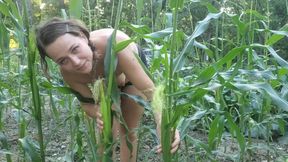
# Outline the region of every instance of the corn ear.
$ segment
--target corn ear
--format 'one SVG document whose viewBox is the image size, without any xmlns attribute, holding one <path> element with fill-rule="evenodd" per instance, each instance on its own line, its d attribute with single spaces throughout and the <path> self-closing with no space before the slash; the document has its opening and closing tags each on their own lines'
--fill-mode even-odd
<svg viewBox="0 0 288 162">
<path fill-rule="evenodd" d="M 171 137 L 173 137 L 173 133 L 171 133 L 170 116 L 169 110 L 166 103 L 165 89 L 165 85 L 163 84 L 159 84 L 161 85 L 156 86 L 155 90 L 153 94 L 153 98 L 151 103 L 152 109 L 154 114 L 161 114 L 161 141 L 163 156 L 163 160 L 166 162 L 171 161 L 172 156 L 170 152 L 172 139 Z"/>
<path fill-rule="evenodd" d="M 111 106 L 111 101 L 110 97 L 105 94 L 104 87 L 104 83 L 103 79 L 99 79 L 95 81 L 95 82 L 90 88 L 92 92 L 95 103 L 100 103 L 100 111 L 102 115 L 103 124 L 103 128 L 104 127 L 100 138 L 101 142 L 100 144 L 103 149 L 102 161 L 105 162 L 111 162 L 113 161 L 112 157 L 113 153 L 112 144 L 113 146 L 112 126 L 112 121 Z"/>
<path fill-rule="evenodd" d="M 95 102 L 95 103 L 99 103 L 100 101 L 100 87 L 104 85 L 100 85 L 103 84 L 104 79 L 102 78 L 100 79 L 98 79 L 94 82 L 95 83 L 89 86 L 93 96 L 93 98 Z"/>
<path fill-rule="evenodd" d="M 162 110 L 166 107 L 165 100 L 165 93 L 164 95 L 165 86 L 163 84 L 159 84 L 161 85 L 156 86 L 155 90 L 153 94 L 152 102 L 151 103 L 152 109 L 154 113 L 161 113 Z"/>
</svg>

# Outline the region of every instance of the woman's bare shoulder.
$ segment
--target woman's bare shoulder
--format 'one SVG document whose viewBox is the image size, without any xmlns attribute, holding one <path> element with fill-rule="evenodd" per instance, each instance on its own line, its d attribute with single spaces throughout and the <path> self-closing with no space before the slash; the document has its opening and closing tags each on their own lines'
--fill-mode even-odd
<svg viewBox="0 0 288 162">
<path fill-rule="evenodd" d="M 90 37 L 91 39 L 95 39 L 100 37 L 101 38 L 105 38 L 107 39 L 112 33 L 114 29 L 110 28 L 102 28 L 104 29 L 95 30 L 91 32 L 90 33 Z"/>
<path fill-rule="evenodd" d="M 90 33 L 90 37 L 92 40 L 96 40 L 98 42 L 102 42 L 108 39 L 112 34 L 114 30 L 115 29 L 109 28 L 102 28 L 104 29 L 95 30 Z M 117 31 L 116 37 L 117 41 L 119 41 L 129 39 L 129 36 L 122 31 L 118 30 Z"/>
</svg>

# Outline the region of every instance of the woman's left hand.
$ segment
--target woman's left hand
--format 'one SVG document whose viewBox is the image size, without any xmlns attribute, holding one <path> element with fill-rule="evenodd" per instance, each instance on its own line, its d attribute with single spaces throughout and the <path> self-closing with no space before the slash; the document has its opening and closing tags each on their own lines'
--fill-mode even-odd
<svg viewBox="0 0 288 162">
<path fill-rule="evenodd" d="M 169 152 L 174 153 L 178 150 L 178 149 L 180 145 L 180 134 L 178 130 L 176 128 L 174 135 L 174 140 L 171 145 L 171 151 Z M 162 152 L 162 148 L 160 144 L 158 147 L 157 145 L 157 149 L 156 151 L 157 153 L 161 153 Z"/>
</svg>

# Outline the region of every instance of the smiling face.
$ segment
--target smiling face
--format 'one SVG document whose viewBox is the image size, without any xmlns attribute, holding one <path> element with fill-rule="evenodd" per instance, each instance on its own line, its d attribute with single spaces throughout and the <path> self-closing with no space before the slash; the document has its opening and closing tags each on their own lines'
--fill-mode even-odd
<svg viewBox="0 0 288 162">
<path fill-rule="evenodd" d="M 88 41 L 86 37 L 81 37 L 72 35 L 67 33 L 59 37 L 53 42 L 46 47 L 45 50 L 48 56 L 55 62 L 59 65 L 61 70 L 74 73 L 88 74 L 91 72 L 92 68 L 93 53 L 91 49 L 88 45 Z"/>
</svg>

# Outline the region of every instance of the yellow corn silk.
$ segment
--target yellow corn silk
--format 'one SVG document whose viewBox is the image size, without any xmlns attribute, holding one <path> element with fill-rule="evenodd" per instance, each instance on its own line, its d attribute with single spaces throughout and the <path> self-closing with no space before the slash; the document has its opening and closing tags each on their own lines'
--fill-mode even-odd
<svg viewBox="0 0 288 162">
<path fill-rule="evenodd" d="M 162 109 L 166 107 L 165 100 L 165 96 L 164 92 L 165 90 L 165 86 L 163 84 L 159 84 L 161 85 L 156 86 L 155 91 L 154 91 L 152 100 L 151 105 L 154 113 L 155 112 L 159 113 L 163 110 Z"/>
<path fill-rule="evenodd" d="M 95 103 L 99 103 L 100 99 L 100 87 L 103 86 L 104 82 L 104 80 L 102 77 L 101 79 L 97 79 L 94 83 L 94 84 L 89 86 L 93 96 L 93 98 L 95 102 Z"/>
<path fill-rule="evenodd" d="M 17 42 L 12 38 L 10 38 L 9 45 L 9 47 L 10 49 L 19 48 L 19 43 Z"/>
</svg>

